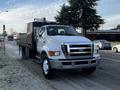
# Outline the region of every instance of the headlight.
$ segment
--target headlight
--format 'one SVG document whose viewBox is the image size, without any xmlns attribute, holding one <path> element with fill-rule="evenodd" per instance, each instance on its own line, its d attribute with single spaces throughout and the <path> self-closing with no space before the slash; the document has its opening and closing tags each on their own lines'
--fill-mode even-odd
<svg viewBox="0 0 120 90">
<path fill-rule="evenodd" d="M 99 50 L 98 46 L 94 44 L 94 54 L 98 54 Z"/>
<path fill-rule="evenodd" d="M 100 41 L 98 44 L 99 48 L 102 48 L 102 43 Z"/>
<path fill-rule="evenodd" d="M 49 56 L 59 56 L 60 55 L 60 51 L 48 51 Z"/>
</svg>

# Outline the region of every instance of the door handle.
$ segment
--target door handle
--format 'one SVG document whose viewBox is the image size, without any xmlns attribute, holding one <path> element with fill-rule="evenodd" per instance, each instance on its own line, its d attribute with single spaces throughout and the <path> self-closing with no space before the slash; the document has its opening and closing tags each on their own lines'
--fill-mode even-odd
<svg viewBox="0 0 120 90">
<path fill-rule="evenodd" d="M 44 40 L 43 43 L 46 43 Z"/>
</svg>

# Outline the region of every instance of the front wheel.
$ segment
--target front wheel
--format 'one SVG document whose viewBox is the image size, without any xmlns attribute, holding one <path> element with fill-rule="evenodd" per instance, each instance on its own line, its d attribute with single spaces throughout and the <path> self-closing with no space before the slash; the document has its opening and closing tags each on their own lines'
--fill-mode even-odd
<svg viewBox="0 0 120 90">
<path fill-rule="evenodd" d="M 117 53 L 118 51 L 119 50 L 115 47 L 114 46 L 113 51 Z"/>
<path fill-rule="evenodd" d="M 42 66 L 41 64 L 42 68 L 43 74 L 45 78 L 49 79 L 53 77 L 53 73 L 54 73 L 52 68 L 51 70 L 49 59 L 48 61 L 47 55 L 43 55 L 43 56 L 42 60 L 43 58 L 42 62 Z"/>
<path fill-rule="evenodd" d="M 96 71 L 96 67 L 92 67 L 88 68 L 83 68 L 82 71 L 87 74 L 91 74 L 95 72 Z"/>
</svg>

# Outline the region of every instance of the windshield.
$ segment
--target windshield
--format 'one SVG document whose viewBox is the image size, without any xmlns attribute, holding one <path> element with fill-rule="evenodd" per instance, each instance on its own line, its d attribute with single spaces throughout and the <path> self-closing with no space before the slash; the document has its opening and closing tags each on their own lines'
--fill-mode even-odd
<svg viewBox="0 0 120 90">
<path fill-rule="evenodd" d="M 62 35 L 67 36 L 67 35 L 74 36 L 78 36 L 79 35 L 76 30 L 72 27 L 68 26 L 48 26 L 47 29 L 47 34 L 50 36 L 58 35 Z"/>
</svg>

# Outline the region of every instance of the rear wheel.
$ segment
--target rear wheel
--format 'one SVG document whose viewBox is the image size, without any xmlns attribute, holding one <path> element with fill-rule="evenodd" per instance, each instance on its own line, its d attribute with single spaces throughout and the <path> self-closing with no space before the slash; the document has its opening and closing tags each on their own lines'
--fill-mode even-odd
<svg viewBox="0 0 120 90">
<path fill-rule="evenodd" d="M 96 71 L 96 67 L 92 67 L 88 68 L 83 68 L 82 71 L 87 74 L 91 74 L 95 72 Z"/>
<path fill-rule="evenodd" d="M 113 51 L 117 53 L 118 51 L 119 50 L 115 47 L 114 46 Z"/>
<path fill-rule="evenodd" d="M 25 59 L 26 58 L 25 53 L 25 47 L 21 47 L 22 51 L 22 59 Z"/>
<path fill-rule="evenodd" d="M 43 55 L 42 62 L 42 66 L 41 64 L 42 68 L 43 74 L 45 78 L 49 79 L 53 77 L 54 76 L 54 72 L 53 69 L 51 69 L 50 63 L 48 59 L 47 55 Z"/>
</svg>

